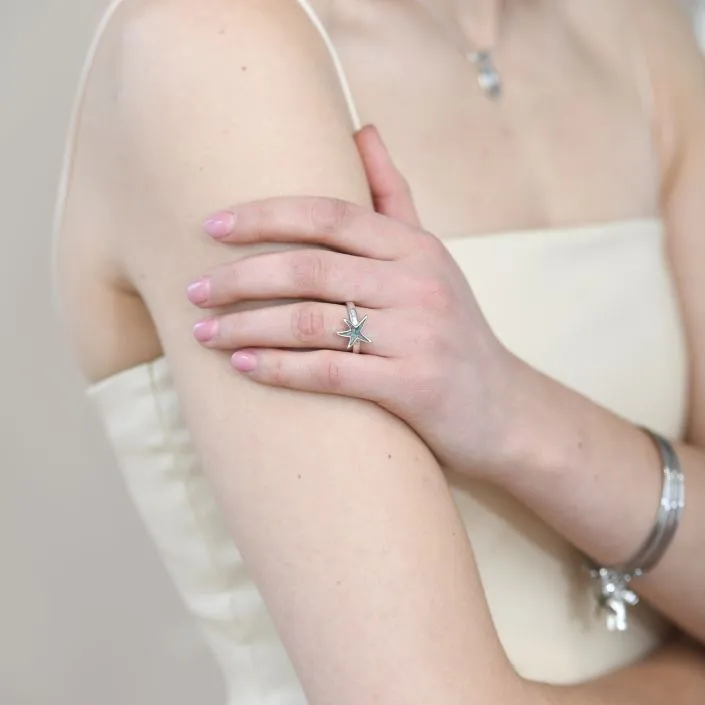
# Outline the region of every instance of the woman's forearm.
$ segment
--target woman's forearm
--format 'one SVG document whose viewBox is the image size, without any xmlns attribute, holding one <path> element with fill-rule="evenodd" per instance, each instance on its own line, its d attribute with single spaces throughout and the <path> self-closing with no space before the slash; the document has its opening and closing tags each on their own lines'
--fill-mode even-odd
<svg viewBox="0 0 705 705">
<path fill-rule="evenodd" d="M 658 452 L 650 438 L 635 426 L 517 360 L 514 383 L 517 427 L 510 436 L 505 472 L 497 481 L 579 549 L 601 565 L 618 564 L 630 558 L 645 539 L 654 523 L 661 493 L 662 467 Z M 705 641 L 705 539 L 705 453 L 692 446 L 677 443 L 676 447 L 686 476 L 686 508 L 674 541 L 660 564 L 648 575 L 635 582 L 636 591 L 699 641 Z"/>
</svg>

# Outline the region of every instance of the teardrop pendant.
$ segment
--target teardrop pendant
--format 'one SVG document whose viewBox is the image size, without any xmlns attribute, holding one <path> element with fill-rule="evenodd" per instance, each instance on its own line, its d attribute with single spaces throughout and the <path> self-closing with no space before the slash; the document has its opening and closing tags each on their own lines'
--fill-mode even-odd
<svg viewBox="0 0 705 705">
<path fill-rule="evenodd" d="M 495 100 L 501 97 L 502 91 L 502 84 L 501 77 L 493 62 L 491 51 L 481 51 L 467 53 L 467 59 L 476 67 L 478 84 L 485 95 L 490 99 Z"/>
</svg>

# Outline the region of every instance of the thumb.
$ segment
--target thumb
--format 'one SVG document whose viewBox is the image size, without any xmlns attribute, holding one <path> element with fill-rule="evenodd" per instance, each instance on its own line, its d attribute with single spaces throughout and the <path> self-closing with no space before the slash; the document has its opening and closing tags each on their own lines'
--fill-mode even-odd
<svg viewBox="0 0 705 705">
<path fill-rule="evenodd" d="M 374 126 L 369 125 L 364 127 L 355 134 L 355 140 L 362 159 L 374 204 L 377 212 L 415 227 L 420 227 L 420 222 L 409 186 L 406 180 L 394 164 L 378 131 Z"/>
</svg>

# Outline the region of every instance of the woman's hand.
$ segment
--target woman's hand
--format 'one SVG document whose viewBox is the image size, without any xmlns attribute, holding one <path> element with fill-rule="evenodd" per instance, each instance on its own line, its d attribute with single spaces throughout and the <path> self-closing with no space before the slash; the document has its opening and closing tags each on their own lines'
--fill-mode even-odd
<svg viewBox="0 0 705 705">
<path fill-rule="evenodd" d="M 220 242 L 241 245 L 262 242 L 296 243 L 307 247 L 247 258 L 215 269 L 189 287 L 189 300 L 202 308 L 213 309 L 246 301 L 270 301 L 278 304 L 203 319 L 194 329 L 195 338 L 206 347 L 236 351 L 231 360 L 236 370 L 258 383 L 314 392 L 352 396 L 374 401 L 411 425 L 445 465 L 453 469 L 480 473 L 501 465 L 503 447 L 511 435 L 510 380 L 514 360 L 493 335 L 464 276 L 440 240 L 421 228 L 407 184 L 392 164 L 375 128 L 366 128 L 356 136 L 378 212 L 327 198 L 282 198 L 242 205 L 208 220 L 205 229 Z M 345 326 L 347 300 L 355 303 L 360 319 L 367 319 L 362 333 L 374 342 L 362 343 L 360 356 L 346 351 L 348 340 L 338 334 Z M 298 300 L 281 305 L 281 299 Z"/>
</svg>

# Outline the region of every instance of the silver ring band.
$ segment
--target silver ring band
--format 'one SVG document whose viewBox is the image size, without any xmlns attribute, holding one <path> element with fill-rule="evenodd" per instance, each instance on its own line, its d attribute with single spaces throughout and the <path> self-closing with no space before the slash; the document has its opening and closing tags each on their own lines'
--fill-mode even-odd
<svg viewBox="0 0 705 705">
<path fill-rule="evenodd" d="M 347 350 L 357 354 L 361 353 L 361 343 L 373 343 L 372 339 L 366 336 L 364 332 L 364 328 L 368 319 L 368 315 L 360 320 L 358 314 L 357 310 L 353 302 L 346 302 L 347 318 L 343 319 L 346 326 L 345 329 L 336 333 L 337 335 L 348 339 Z"/>
</svg>

